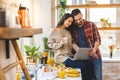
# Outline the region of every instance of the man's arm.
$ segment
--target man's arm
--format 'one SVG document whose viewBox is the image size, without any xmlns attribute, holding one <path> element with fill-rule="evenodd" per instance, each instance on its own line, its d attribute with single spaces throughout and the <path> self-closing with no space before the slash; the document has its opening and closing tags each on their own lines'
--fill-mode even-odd
<svg viewBox="0 0 120 80">
<path fill-rule="evenodd" d="M 89 55 L 91 56 L 95 55 L 96 50 L 97 50 L 100 45 L 100 41 L 96 41 L 94 46 L 92 50 L 90 51 Z"/>
<path fill-rule="evenodd" d="M 95 55 L 96 51 L 99 47 L 101 43 L 101 38 L 98 30 L 96 25 L 94 23 L 92 24 L 93 26 L 92 30 L 93 34 L 93 38 L 95 42 L 93 47 L 90 53 L 88 54 L 91 56 Z"/>
</svg>

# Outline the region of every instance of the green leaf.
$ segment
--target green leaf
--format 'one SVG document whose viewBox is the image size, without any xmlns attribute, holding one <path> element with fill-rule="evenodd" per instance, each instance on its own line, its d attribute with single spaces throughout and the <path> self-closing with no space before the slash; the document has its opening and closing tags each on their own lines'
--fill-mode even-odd
<svg viewBox="0 0 120 80">
<path fill-rule="evenodd" d="M 48 42 L 47 44 L 48 39 L 49 38 L 45 37 L 43 39 L 44 47 L 45 50 L 51 49 L 48 47 Z"/>
<path fill-rule="evenodd" d="M 58 2 L 61 8 L 60 9 L 60 13 L 59 18 L 61 18 L 66 12 L 68 10 L 67 5 L 67 0 L 59 0 Z"/>
<path fill-rule="evenodd" d="M 32 48 L 28 45 L 26 45 L 24 46 L 26 51 L 30 51 L 31 49 Z"/>
<path fill-rule="evenodd" d="M 28 46 L 30 45 L 26 45 L 24 46 L 26 55 L 32 58 L 39 58 L 41 56 L 38 56 L 42 54 L 43 53 L 39 52 L 38 51 L 40 47 L 41 46 L 37 47 L 35 45 L 32 47 Z"/>
</svg>

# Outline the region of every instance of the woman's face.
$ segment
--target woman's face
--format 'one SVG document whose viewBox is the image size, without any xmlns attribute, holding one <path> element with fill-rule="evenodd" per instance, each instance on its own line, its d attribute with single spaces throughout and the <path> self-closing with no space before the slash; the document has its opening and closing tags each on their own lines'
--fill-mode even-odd
<svg viewBox="0 0 120 80">
<path fill-rule="evenodd" d="M 63 25 L 65 26 L 63 27 L 67 27 L 66 28 L 70 26 L 72 24 L 73 20 L 72 16 L 71 18 L 70 16 L 69 18 L 65 20 Z"/>
</svg>

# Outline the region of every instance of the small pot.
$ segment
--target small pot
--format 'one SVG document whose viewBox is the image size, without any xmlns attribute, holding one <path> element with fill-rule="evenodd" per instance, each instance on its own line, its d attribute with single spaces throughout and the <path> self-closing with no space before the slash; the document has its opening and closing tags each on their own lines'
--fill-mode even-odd
<svg viewBox="0 0 120 80">
<path fill-rule="evenodd" d="M 27 64 L 33 63 L 36 64 L 37 62 L 37 58 L 27 57 L 27 62 L 26 60 Z"/>
</svg>

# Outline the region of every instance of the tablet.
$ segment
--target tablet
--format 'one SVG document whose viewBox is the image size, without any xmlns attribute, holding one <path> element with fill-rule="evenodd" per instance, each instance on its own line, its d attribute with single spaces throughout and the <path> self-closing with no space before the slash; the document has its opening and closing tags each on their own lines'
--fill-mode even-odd
<svg viewBox="0 0 120 80">
<path fill-rule="evenodd" d="M 69 56 L 70 59 L 75 60 L 86 60 L 90 57 L 89 56 L 88 54 L 91 49 L 92 48 L 79 48 L 78 50 L 73 57 L 74 58 L 70 57 Z"/>
<path fill-rule="evenodd" d="M 90 52 L 91 48 L 79 48 L 75 55 L 74 56 L 73 60 L 87 60 L 89 57 L 88 53 Z"/>
</svg>

